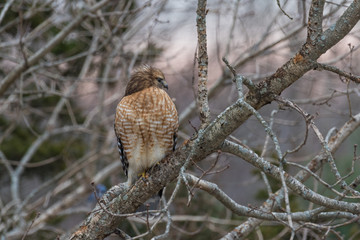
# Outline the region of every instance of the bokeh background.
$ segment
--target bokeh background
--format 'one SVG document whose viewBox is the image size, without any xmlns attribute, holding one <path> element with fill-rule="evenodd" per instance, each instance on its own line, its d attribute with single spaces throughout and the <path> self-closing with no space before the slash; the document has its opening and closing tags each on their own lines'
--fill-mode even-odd
<svg viewBox="0 0 360 240">
<path fill-rule="evenodd" d="M 121 169 L 113 127 L 115 107 L 122 96 L 133 68 L 142 64 L 149 64 L 162 69 L 169 84 L 169 93 L 177 106 L 180 120 L 179 145 L 194 134 L 200 123 L 195 102 L 197 79 L 196 51 L 197 45 L 196 18 L 197 0 L 167 1 L 109 1 L 102 9 L 92 12 L 88 10 L 98 1 L 80 1 L 15 0 L 0 2 L 0 79 L 4 79 L 17 66 L 45 47 L 81 14 L 87 13 L 87 17 L 39 60 L 27 68 L 0 98 L 0 235 L 6 239 L 16 239 L 23 235 L 25 230 L 33 222 L 27 239 L 51 239 L 72 229 L 83 220 L 95 204 L 90 183 L 95 181 L 100 193 L 126 179 Z M 306 39 L 306 24 L 310 1 L 280 1 L 281 9 L 276 1 L 248 0 L 208 0 L 207 33 L 209 64 L 208 86 L 210 93 L 210 117 L 214 118 L 237 99 L 238 95 L 230 73 L 221 59 L 226 57 L 239 73 L 256 83 L 271 75 L 298 51 Z M 314 70 L 309 72 L 281 94 L 300 105 L 305 111 L 313 116 L 316 124 L 324 136 L 335 131 L 360 111 L 360 90 L 358 85 L 336 74 L 325 71 Z M 197 190 L 191 203 L 187 206 L 187 192 L 184 186 L 172 209 L 174 216 L 173 239 L 217 239 L 244 220 L 230 212 L 215 199 Z M 241 159 L 222 153 L 214 153 L 196 166 L 192 166 L 188 171 L 199 176 L 217 161 L 216 166 L 204 178 L 215 183 L 237 202 L 244 205 L 258 206 L 267 198 L 266 189 L 259 171 Z M 278 137 L 283 151 L 293 149 L 304 141 L 306 124 L 301 115 L 274 102 L 261 109 L 260 113 L 268 122 L 273 121 L 273 128 Z M 357 26 L 346 37 L 320 58 L 319 62 L 329 64 L 359 76 L 359 27 Z M 231 138 L 244 143 L 260 154 L 263 150 L 266 134 L 261 124 L 253 117 L 232 134 Z M 334 156 L 342 174 L 349 173 L 354 155 L 354 144 L 360 144 L 360 130 L 356 130 L 341 146 Z M 305 164 L 323 148 L 316 136 L 310 131 L 305 145 L 297 152 L 289 155 L 288 161 Z M 352 1 L 328 1 L 325 6 L 323 28 L 329 28 Z M 147 227 L 138 219 L 130 219 L 125 226 L 133 236 L 141 232 Z M 274 237 L 281 232 L 282 226 L 264 226 L 263 230 Z M 270 161 L 275 161 L 274 146 L 270 141 L 265 157 Z M 309 206 L 306 202 L 292 195 L 294 209 Z M 334 183 L 334 178 L 326 168 L 321 174 L 325 180 Z M 220 221 L 192 220 L 192 216 L 208 216 Z M 168 196 L 174 186 L 171 182 L 166 192 Z M 273 191 L 281 185 L 272 181 Z M 342 230 L 350 234 L 354 227 Z M 355 173 L 359 171 L 359 165 L 355 164 Z M 328 191 L 320 186 L 318 192 Z M 314 182 L 309 180 L 308 185 L 313 187 Z M 293 174 L 299 169 L 289 169 Z"/>
</svg>

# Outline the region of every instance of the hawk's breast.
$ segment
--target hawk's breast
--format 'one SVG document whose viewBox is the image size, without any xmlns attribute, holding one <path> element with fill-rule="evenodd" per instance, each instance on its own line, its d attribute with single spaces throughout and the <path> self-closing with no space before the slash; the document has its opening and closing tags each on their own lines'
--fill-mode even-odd
<svg viewBox="0 0 360 240">
<path fill-rule="evenodd" d="M 134 167 L 135 172 L 139 173 L 150 167 L 168 154 L 172 152 L 174 141 L 174 135 L 178 127 L 178 115 L 174 103 L 165 91 L 159 88 L 151 87 L 125 97 L 121 100 L 117 107 L 116 113 L 115 126 L 116 135 L 120 138 L 129 163 L 129 168 Z"/>
</svg>

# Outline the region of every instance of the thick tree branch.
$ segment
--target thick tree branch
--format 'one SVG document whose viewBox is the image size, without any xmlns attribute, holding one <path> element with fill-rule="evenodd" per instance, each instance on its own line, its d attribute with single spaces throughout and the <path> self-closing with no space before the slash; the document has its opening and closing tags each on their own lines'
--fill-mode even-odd
<svg viewBox="0 0 360 240">
<path fill-rule="evenodd" d="M 305 43 L 299 52 L 291 59 L 280 68 L 270 77 L 258 85 L 259 91 L 257 95 L 260 95 L 260 97 L 255 94 L 249 94 L 248 100 L 252 102 L 255 100 L 254 105 L 262 106 L 267 103 L 273 101 L 272 94 L 279 95 L 284 90 L 307 72 L 313 68 L 312 61 L 316 61 L 320 56 L 336 44 L 343 38 L 344 38 L 360 19 L 360 1 L 353 1 L 353 2 L 336 22 L 336 23 L 316 38 L 316 44 Z M 260 99 L 260 102 L 256 103 L 256 99 Z"/>
<path fill-rule="evenodd" d="M 323 30 L 322 29 L 323 13 L 325 2 L 325 0 L 313 0 L 309 11 L 309 15 L 307 31 L 307 42 L 311 44 L 316 44 L 315 40 L 319 37 Z"/>
<path fill-rule="evenodd" d="M 256 50 L 252 52 L 243 54 L 240 58 L 235 61 L 234 68 L 238 68 L 244 65 L 251 60 L 262 54 L 281 43 L 298 34 L 303 30 L 303 25 L 282 38 L 276 41 L 271 43 L 260 49 Z M 222 87 L 227 86 L 226 81 L 231 79 L 231 77 L 228 71 L 223 71 L 222 74 L 210 88 L 208 92 L 208 98 L 210 99 L 218 94 L 222 89 Z M 181 125 L 185 122 L 192 116 L 196 113 L 196 107 L 197 105 L 195 100 L 179 115 L 179 124 Z M 257 49 L 256 47 L 261 43 L 257 42 L 249 49 Z"/>
</svg>

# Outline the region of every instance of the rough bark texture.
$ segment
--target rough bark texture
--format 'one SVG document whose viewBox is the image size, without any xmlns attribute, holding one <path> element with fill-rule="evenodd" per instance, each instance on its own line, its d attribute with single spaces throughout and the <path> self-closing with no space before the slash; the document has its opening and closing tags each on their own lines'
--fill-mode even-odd
<svg viewBox="0 0 360 240">
<path fill-rule="evenodd" d="M 196 23 L 197 21 L 198 41 L 198 101 L 200 112 L 200 117 L 202 124 L 201 128 L 206 127 L 210 120 L 210 114 L 208 102 L 207 77 L 208 79 L 208 63 L 207 44 L 206 21 L 206 16 L 207 12 L 206 7 L 206 0 L 199 0 L 198 3 L 197 16 Z"/>
</svg>

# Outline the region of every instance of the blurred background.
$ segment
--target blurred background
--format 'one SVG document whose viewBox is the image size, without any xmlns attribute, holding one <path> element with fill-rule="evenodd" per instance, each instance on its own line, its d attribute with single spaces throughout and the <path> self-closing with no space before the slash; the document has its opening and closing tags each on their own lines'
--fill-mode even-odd
<svg viewBox="0 0 360 240">
<path fill-rule="evenodd" d="M 149 64 L 162 69 L 169 84 L 169 94 L 173 99 L 179 112 L 180 128 L 178 144 L 192 136 L 199 125 L 198 111 L 194 102 L 197 84 L 196 50 L 197 46 L 196 13 L 197 0 L 165 1 L 110 1 L 98 10 L 91 12 L 91 7 L 99 2 L 94 0 L 79 1 L 13 0 L 0 2 L 0 79 L 5 79 L 20 63 L 25 62 L 26 68 L 0 98 L 0 236 L 4 239 L 18 239 L 31 224 L 26 239 L 50 239 L 69 231 L 82 221 L 95 204 L 90 183 L 95 182 L 100 195 L 112 186 L 126 180 L 120 164 L 113 127 L 115 108 L 124 93 L 125 87 L 133 68 L 143 64 Z M 208 0 L 207 33 L 209 64 L 208 84 L 212 119 L 237 100 L 238 95 L 230 73 L 221 59 L 225 56 L 238 73 L 257 83 L 269 76 L 290 59 L 306 41 L 306 26 L 310 0 L 280 1 L 281 9 L 276 1 L 248 0 Z M 286 90 L 281 96 L 291 99 L 314 117 L 314 121 L 325 137 L 329 131 L 333 133 L 360 110 L 360 90 L 358 85 L 333 73 L 315 70 L 309 72 Z M 172 209 L 174 217 L 173 239 L 218 239 L 245 219 L 230 212 L 215 199 L 197 190 L 191 204 L 187 207 L 187 192 L 184 186 Z M 244 205 L 258 206 L 268 197 L 260 172 L 242 159 L 222 153 L 215 153 L 188 171 L 198 176 L 211 167 L 217 159 L 216 166 L 204 178 L 215 183 L 237 202 Z M 273 121 L 273 128 L 279 139 L 283 152 L 293 149 L 304 141 L 306 124 L 301 115 L 274 102 L 259 111 L 268 122 Z M 320 58 L 319 62 L 335 66 L 354 75 L 359 75 L 359 27 L 357 26 L 346 37 Z M 232 134 L 231 139 L 239 140 L 260 154 L 263 150 L 266 132 L 253 116 Z M 360 130 L 355 130 L 334 155 L 341 173 L 346 174 L 351 170 L 351 162 L 354 157 L 354 144 L 360 144 Z M 305 145 L 298 151 L 289 155 L 287 160 L 304 164 L 321 151 L 321 144 L 315 135 L 310 131 Z M 327 30 L 353 1 L 333 0 L 325 3 L 323 26 Z M 131 219 L 121 228 L 134 236 L 147 229 L 140 219 Z M 65 38 L 47 49 L 50 44 L 80 16 L 85 15 L 84 19 L 77 26 L 72 26 Z M 264 230 L 271 236 L 278 236 L 283 226 L 265 226 Z M 291 200 L 294 208 L 307 208 L 308 204 L 293 196 Z M 264 156 L 271 162 L 275 156 L 273 146 L 270 142 Z M 28 59 L 46 48 L 46 54 L 34 64 Z M 331 183 L 335 182 L 328 169 L 323 169 L 322 177 Z M 210 220 L 194 220 L 193 215 L 214 217 Z M 164 195 L 169 196 L 174 186 L 171 182 Z M 270 179 L 274 192 L 281 185 Z M 344 233 L 354 231 L 350 226 Z M 317 191 L 324 192 L 328 191 L 320 187 Z M 289 169 L 293 174 L 299 169 Z M 309 186 L 313 186 L 313 181 L 308 181 Z M 355 171 L 360 171 L 357 163 Z"/>
</svg>

